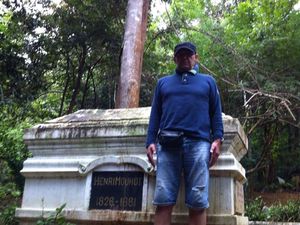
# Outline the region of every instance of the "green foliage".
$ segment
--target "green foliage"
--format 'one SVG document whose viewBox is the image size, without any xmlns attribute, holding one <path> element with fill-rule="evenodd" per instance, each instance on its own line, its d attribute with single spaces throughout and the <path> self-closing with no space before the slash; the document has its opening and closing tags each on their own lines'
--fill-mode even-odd
<svg viewBox="0 0 300 225">
<path fill-rule="evenodd" d="M 65 208 L 66 204 L 63 204 L 61 207 L 57 208 L 56 209 L 55 213 L 46 218 L 43 217 L 37 221 L 36 225 L 73 225 L 72 223 L 66 222 L 65 217 L 63 215 L 63 209 Z"/>
<path fill-rule="evenodd" d="M 56 73 L 51 74 L 54 83 L 52 87 L 59 87 L 65 98 L 61 100 L 62 104 L 66 103 L 68 113 L 78 108 L 97 108 L 110 108 L 114 106 L 113 97 L 119 73 L 119 63 L 124 25 L 126 1 L 118 1 L 113 4 L 109 1 L 85 1 L 69 0 L 55 9 L 52 15 L 42 17 L 47 29 L 46 34 L 50 37 L 53 32 L 58 34 L 51 38 L 50 44 L 46 43 L 45 50 L 51 54 L 56 60 L 59 59 L 58 64 L 60 70 Z"/>
<path fill-rule="evenodd" d="M 54 96 L 49 95 L 47 99 L 40 98 L 28 105 L 24 108 L 19 106 L 16 104 L 10 104 L 0 105 L 0 168 L 0 221 L 4 224 L 16 224 L 14 213 L 15 209 L 19 204 L 22 190 L 23 190 L 24 179 L 20 172 L 22 168 L 24 160 L 30 155 L 23 141 L 24 130 L 32 126 L 36 123 L 56 117 L 58 115 L 55 109 L 58 101 Z"/>
<path fill-rule="evenodd" d="M 25 2 L 19 3 L 11 1 L 4 1 L 7 8 L 7 15 L 12 15 L 9 20 L 5 19 L 3 23 L 5 33 L 1 36 L 4 42 L 0 42 L 0 96 L 0 100 L 7 102 L 17 102 L 21 104 L 34 100 L 41 95 L 45 95 L 54 91 L 60 93 L 59 97 L 58 110 L 59 115 L 81 108 L 112 108 L 114 104 L 113 97 L 118 79 L 120 59 L 126 5 L 127 1 L 86 1 L 68 0 L 57 6 L 53 5 L 50 1 L 43 1 L 43 11 L 36 10 L 36 2 Z"/>
<path fill-rule="evenodd" d="M 23 110 L 14 105 L 15 106 L 7 106 L 3 105 L 5 106 L 1 106 L 0 121 L 1 119 L 0 130 L 0 160 L 4 162 L 0 164 L 0 165 L 4 167 L 8 166 L 8 169 L 4 169 L 1 171 L 6 172 L 1 180 L 4 183 L 8 182 L 15 181 L 17 185 L 21 188 L 23 184 L 23 179 L 19 172 L 22 168 L 23 162 L 29 155 L 29 154 L 25 147 L 23 140 L 23 132 L 25 128 L 31 126 L 30 120 L 22 120 L 21 115 Z"/>
<path fill-rule="evenodd" d="M 289 201 L 285 204 L 282 204 L 274 205 L 269 208 L 267 219 L 270 221 L 289 222 L 299 222 L 300 220 L 300 201 Z"/>
<path fill-rule="evenodd" d="M 4 210 L 0 212 L 0 224 L 3 225 L 17 225 L 19 224 L 17 220 L 16 220 L 14 216 L 15 212 L 16 205 L 13 205 L 12 204 L 8 205 Z"/>
<path fill-rule="evenodd" d="M 13 183 L 9 183 L 0 187 L 0 199 L 4 199 L 7 195 L 9 195 L 13 198 L 16 198 L 21 196 L 21 194 L 19 190 L 17 190 L 17 188 L 15 184 Z"/>
<path fill-rule="evenodd" d="M 8 179 L 8 174 L 4 173 L 7 171 L 3 171 L 1 174 L 0 185 L 0 203 L 1 201 L 0 208 L 0 224 L 7 225 L 7 224 L 12 225 L 17 225 L 18 223 L 14 215 L 15 215 L 15 209 L 18 205 L 21 194 L 21 192 L 14 182 L 9 182 Z M 8 170 L 7 169 L 7 167 L 3 165 L 3 163 L 1 159 L 0 161 L 0 169 Z"/>
<path fill-rule="evenodd" d="M 11 19 L 12 13 L 10 12 L 5 12 L 7 13 L 3 13 L 3 15 L 0 14 L 1 15 L 0 20 L 0 34 L 6 34 L 4 33 L 8 32 L 8 24 Z"/>
<path fill-rule="evenodd" d="M 45 61 L 42 53 L 37 49 L 32 49 L 34 44 L 33 35 L 34 31 L 37 27 L 38 23 L 36 19 L 34 19 L 36 15 L 32 15 L 32 17 L 28 17 L 26 10 L 22 7 L 17 7 L 15 8 L 10 8 L 2 15 L 0 15 L 2 27 L 4 27 L 0 32 L 0 50 L 0 88 L 1 102 L 19 102 L 34 98 L 39 90 L 43 89 L 42 82 L 44 82 L 44 77 L 42 73 L 44 67 L 40 65 Z M 9 1 L 5 1 L 6 4 L 9 4 Z"/>
<path fill-rule="evenodd" d="M 298 191 L 295 185 L 291 185 L 290 179 L 296 174 L 300 167 L 299 154 L 299 139 L 297 135 L 297 129 L 290 126 L 283 126 L 274 122 L 257 128 L 251 135 L 249 145 L 250 151 L 248 155 L 242 159 L 243 166 L 248 170 L 255 167 L 258 162 L 261 160 L 260 169 L 247 176 L 251 180 L 250 185 L 257 191 L 274 191 L 279 189 L 291 191 Z M 286 182 L 283 184 L 278 184 L 277 177 L 283 178 Z M 262 156 L 267 160 L 261 161 Z"/>
<path fill-rule="evenodd" d="M 232 75 L 226 75 L 231 81 L 236 80 L 238 84 L 237 88 L 243 91 L 222 94 L 232 101 L 225 101 L 225 109 L 229 111 L 231 115 L 238 117 L 245 126 L 245 130 L 249 131 L 250 149 L 250 154 L 242 161 L 247 170 L 251 170 L 252 183 L 256 182 L 256 189 L 272 187 L 278 176 L 288 179 L 295 173 L 299 172 L 299 134 L 296 130 L 299 125 L 299 78 L 299 59 L 300 40 L 294 36 L 300 32 L 299 22 L 300 18 L 299 11 L 294 10 L 294 5 L 299 1 L 244 1 L 231 8 L 222 21 L 224 28 L 224 40 L 232 50 L 230 56 L 233 67 L 226 65 L 222 67 L 228 68 Z M 239 96 L 239 103 L 235 98 Z M 234 94 L 234 102 L 231 100 Z"/>
<path fill-rule="evenodd" d="M 248 217 L 250 221 L 265 221 L 267 217 L 266 212 L 264 209 L 264 203 L 262 199 L 262 198 L 259 197 L 255 199 L 246 204 L 245 209 L 245 216 L 247 216 Z"/>
<path fill-rule="evenodd" d="M 249 220 L 252 221 L 264 221 L 285 222 L 299 222 L 300 220 L 300 201 L 289 201 L 285 204 L 278 203 L 268 207 L 265 205 L 261 197 L 259 197 L 247 203 L 246 204 L 245 212 L 245 216 L 248 216 Z"/>
<path fill-rule="evenodd" d="M 20 122 L 20 118 L 16 119 L 13 115 L 9 113 L 10 109 L 7 108 L 9 107 L 1 106 L 2 111 L 0 114 L 1 121 L 0 126 L 0 172 L 1 170 L 0 181 L 0 224 L 17 224 L 14 217 L 15 208 L 16 208 L 20 201 L 21 192 L 23 188 L 24 178 L 21 176 L 20 171 L 22 167 L 24 161 L 29 155 L 28 151 L 27 151 L 23 142 L 23 132 L 24 128 L 29 127 L 28 121 L 24 121 Z"/>
</svg>

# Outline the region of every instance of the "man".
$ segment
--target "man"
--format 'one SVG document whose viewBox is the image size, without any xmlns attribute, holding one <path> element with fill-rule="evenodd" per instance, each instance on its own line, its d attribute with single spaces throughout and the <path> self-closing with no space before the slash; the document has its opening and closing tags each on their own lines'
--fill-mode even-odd
<svg viewBox="0 0 300 225">
<path fill-rule="evenodd" d="M 198 57 L 195 45 L 190 42 L 184 42 L 175 46 L 174 51 L 174 60 L 177 66 L 176 71 L 173 75 L 165 76 L 158 81 L 153 99 L 146 145 L 148 158 L 152 165 L 155 166 L 153 155 L 157 152 L 157 163 L 156 184 L 153 204 L 157 206 L 154 220 L 156 225 L 169 225 L 171 222 L 171 215 L 173 207 L 176 203 L 179 187 L 181 174 L 184 173 L 185 183 L 185 202 L 189 210 L 189 225 L 206 225 L 206 210 L 209 205 L 208 200 L 209 166 L 214 165 L 219 155 L 223 137 L 223 128 L 219 93 L 214 79 L 208 75 L 197 73 L 193 68 L 198 61 Z M 168 145 L 156 143 L 158 138 L 165 131 L 178 133 L 182 141 L 179 145 L 174 147 Z"/>
</svg>

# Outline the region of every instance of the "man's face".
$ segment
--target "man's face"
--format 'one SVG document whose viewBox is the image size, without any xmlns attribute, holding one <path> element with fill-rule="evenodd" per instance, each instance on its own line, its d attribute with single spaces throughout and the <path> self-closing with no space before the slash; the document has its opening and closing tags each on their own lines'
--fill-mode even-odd
<svg viewBox="0 0 300 225">
<path fill-rule="evenodd" d="M 177 69 L 181 71 L 187 71 L 191 70 L 194 66 L 198 59 L 198 56 L 189 50 L 187 49 L 182 49 L 174 56 L 174 60 L 177 66 Z"/>
</svg>

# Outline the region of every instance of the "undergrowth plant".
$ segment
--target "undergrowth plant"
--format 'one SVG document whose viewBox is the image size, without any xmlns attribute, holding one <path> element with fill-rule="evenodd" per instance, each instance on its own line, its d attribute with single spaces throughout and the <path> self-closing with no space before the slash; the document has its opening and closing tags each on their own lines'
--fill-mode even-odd
<svg viewBox="0 0 300 225">
<path fill-rule="evenodd" d="M 37 225 L 74 225 L 74 224 L 67 222 L 63 214 L 63 209 L 65 208 L 66 204 L 63 204 L 61 207 L 57 208 L 56 207 L 55 213 L 52 214 L 48 217 L 43 217 L 38 220 L 36 224 Z"/>
<path fill-rule="evenodd" d="M 258 197 L 253 200 L 246 203 L 245 212 L 245 216 L 247 216 L 248 217 L 250 221 L 263 221 L 284 222 L 300 222 L 300 200 L 291 200 L 286 203 L 287 204 L 278 203 L 273 205 L 269 207 L 266 206 L 261 197 Z"/>
</svg>

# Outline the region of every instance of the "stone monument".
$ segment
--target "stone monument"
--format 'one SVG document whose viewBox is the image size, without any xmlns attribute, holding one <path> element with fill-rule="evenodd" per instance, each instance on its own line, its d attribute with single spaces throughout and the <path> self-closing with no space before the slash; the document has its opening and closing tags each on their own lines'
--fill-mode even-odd
<svg viewBox="0 0 300 225">
<path fill-rule="evenodd" d="M 145 141 L 151 107 L 139 108 L 103 110 L 82 110 L 35 126 L 25 131 L 24 140 L 33 156 L 25 161 L 21 172 L 25 178 L 25 184 L 21 208 L 16 209 L 16 215 L 22 225 L 34 224 L 42 216 L 46 217 L 54 213 L 56 208 L 66 204 L 63 213 L 66 219 L 75 224 L 93 224 L 97 225 L 114 224 L 122 225 L 129 224 L 152 224 L 155 209 L 152 204 L 155 181 L 155 171 L 148 161 L 145 152 Z M 208 224 L 215 225 L 248 225 L 248 219 L 244 215 L 244 204 L 243 185 L 246 180 L 244 170 L 239 161 L 247 153 L 247 138 L 238 120 L 228 116 L 223 115 L 225 138 L 217 164 L 210 169 L 210 207 L 208 211 Z M 186 224 L 188 214 L 184 202 L 183 187 L 181 187 L 177 203 L 172 216 L 172 223 L 177 225 Z"/>
</svg>

